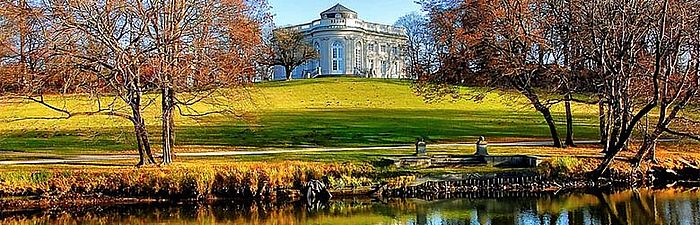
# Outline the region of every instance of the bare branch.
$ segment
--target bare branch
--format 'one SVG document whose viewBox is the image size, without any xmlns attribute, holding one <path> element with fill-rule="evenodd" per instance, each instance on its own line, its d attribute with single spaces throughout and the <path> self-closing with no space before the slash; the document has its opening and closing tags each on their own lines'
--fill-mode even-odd
<svg viewBox="0 0 700 225">
<path fill-rule="evenodd" d="M 665 131 L 671 134 L 676 136 L 688 138 L 698 141 L 700 141 L 700 135 L 695 134 L 691 133 L 681 132 L 677 131 L 667 128 L 665 128 Z"/>
</svg>

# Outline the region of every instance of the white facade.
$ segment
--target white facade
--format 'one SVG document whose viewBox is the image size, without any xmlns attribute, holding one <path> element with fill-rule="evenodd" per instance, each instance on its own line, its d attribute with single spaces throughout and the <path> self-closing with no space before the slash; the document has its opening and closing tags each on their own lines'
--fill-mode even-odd
<svg viewBox="0 0 700 225">
<path fill-rule="evenodd" d="M 406 78 L 404 69 L 405 57 L 402 51 L 406 44 L 407 38 L 405 29 L 388 25 L 367 22 L 359 19 L 357 13 L 339 4 L 338 4 L 320 14 L 322 18 L 309 23 L 285 27 L 279 29 L 296 29 L 303 33 L 306 40 L 319 51 L 320 59 L 295 68 L 292 74 L 293 79 L 310 78 L 321 76 L 348 75 L 377 78 Z M 274 70 L 274 78 L 279 79 L 284 79 L 284 67 L 277 66 Z"/>
</svg>

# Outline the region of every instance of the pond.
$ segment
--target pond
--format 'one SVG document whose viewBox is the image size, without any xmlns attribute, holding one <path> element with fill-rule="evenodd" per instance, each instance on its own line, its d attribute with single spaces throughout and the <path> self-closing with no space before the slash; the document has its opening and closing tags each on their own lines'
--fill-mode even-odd
<svg viewBox="0 0 700 225">
<path fill-rule="evenodd" d="M 573 225 L 618 224 L 643 225 L 650 224 L 677 224 L 681 225 L 700 224 L 700 191 L 693 189 L 678 189 L 660 190 L 640 189 L 623 191 L 608 194 L 592 193 L 576 193 L 530 197 L 466 198 L 437 200 L 403 199 L 378 200 L 374 199 L 351 199 L 333 200 L 327 204 L 310 207 L 300 203 L 277 204 L 273 203 L 254 203 L 244 204 L 221 200 L 209 203 L 164 203 L 132 204 L 90 207 L 65 211 L 61 210 L 12 212 L 0 213 L 0 224 L 254 224 L 360 224 L 385 225 L 406 224 L 410 225 L 433 224 L 452 224 L 456 225 L 489 224 L 528 224 L 569 224 Z"/>
</svg>

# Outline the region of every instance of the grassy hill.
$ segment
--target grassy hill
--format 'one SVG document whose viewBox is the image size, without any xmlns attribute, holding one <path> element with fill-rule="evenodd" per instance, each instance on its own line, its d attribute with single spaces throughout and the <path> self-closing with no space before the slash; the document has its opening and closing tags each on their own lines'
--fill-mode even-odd
<svg viewBox="0 0 700 225">
<path fill-rule="evenodd" d="M 549 136 L 547 127 L 540 115 L 515 94 L 503 93 L 491 93 L 482 101 L 445 101 L 429 104 L 413 92 L 410 81 L 343 78 L 325 78 L 321 79 L 281 82 L 261 83 L 242 91 L 227 90 L 232 97 L 219 97 L 218 101 L 238 110 L 237 115 L 219 115 L 195 118 L 176 117 L 176 142 L 180 147 L 209 148 L 213 146 L 236 147 L 291 147 L 314 146 L 323 147 L 393 145 L 411 144 L 418 136 L 424 136 L 432 143 L 463 142 L 474 142 L 479 135 L 487 136 L 490 140 L 533 139 L 545 139 Z M 65 120 L 24 120 L 5 122 L 0 127 L 0 151 L 11 151 L 62 154 L 88 154 L 133 151 L 135 143 L 131 135 L 132 128 L 129 122 L 121 118 L 102 116 L 76 117 Z M 41 116 L 59 115 L 35 103 L 23 102 L 0 102 L 0 121 Z M 576 136 L 583 140 L 597 137 L 595 110 L 587 106 L 575 105 Z M 158 99 L 154 94 L 155 103 L 144 110 L 153 140 L 157 145 L 159 138 Z M 52 103 L 63 105 L 72 110 L 87 110 L 95 105 L 84 96 L 72 96 L 67 99 L 54 98 Z M 564 135 L 563 110 L 558 106 L 553 109 Z M 193 107 L 204 112 L 212 106 L 200 104 Z"/>
</svg>

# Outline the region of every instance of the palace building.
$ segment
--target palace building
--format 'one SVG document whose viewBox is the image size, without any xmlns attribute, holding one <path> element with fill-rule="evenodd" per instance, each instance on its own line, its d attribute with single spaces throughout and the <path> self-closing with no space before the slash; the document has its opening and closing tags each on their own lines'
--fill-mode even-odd
<svg viewBox="0 0 700 225">
<path fill-rule="evenodd" d="M 303 33 L 307 41 L 317 49 L 320 54 L 320 58 L 309 62 L 294 69 L 292 75 L 293 79 L 312 78 L 320 76 L 327 76 L 348 75 L 373 78 L 406 78 L 404 70 L 405 58 L 403 51 L 407 41 L 406 30 L 403 28 L 364 21 L 358 17 L 358 13 L 338 4 L 320 14 L 321 18 L 305 24 L 282 27 L 277 29 L 296 29 Z M 285 78 L 284 68 L 277 65 L 274 69 L 274 78 Z"/>
</svg>

